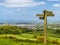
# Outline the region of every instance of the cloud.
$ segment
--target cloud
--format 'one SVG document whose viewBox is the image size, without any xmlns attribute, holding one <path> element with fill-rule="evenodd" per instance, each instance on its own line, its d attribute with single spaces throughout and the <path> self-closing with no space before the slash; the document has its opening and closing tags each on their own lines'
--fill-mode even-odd
<svg viewBox="0 0 60 45">
<path fill-rule="evenodd" d="M 33 0 L 5 0 L 4 5 L 2 6 L 9 7 L 29 7 L 41 5 L 45 5 L 47 3 L 43 1 L 39 2 L 37 2 Z"/>
<path fill-rule="evenodd" d="M 60 1 L 58 0 L 47 0 L 50 1 Z"/>
<path fill-rule="evenodd" d="M 60 4 L 55 4 L 52 6 L 56 7 L 60 7 Z"/>
</svg>

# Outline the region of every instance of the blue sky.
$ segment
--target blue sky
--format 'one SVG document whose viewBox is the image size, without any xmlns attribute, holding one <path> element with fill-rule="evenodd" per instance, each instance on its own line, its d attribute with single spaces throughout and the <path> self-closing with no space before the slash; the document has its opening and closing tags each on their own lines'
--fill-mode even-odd
<svg viewBox="0 0 60 45">
<path fill-rule="evenodd" d="M 60 21 L 60 0 L 0 0 L 0 21 L 3 22 L 5 21 L 6 22 L 10 20 L 11 22 L 11 20 L 18 21 L 22 20 L 23 21 L 34 21 L 39 22 L 41 20 L 39 20 L 37 16 L 36 18 L 36 14 L 44 13 L 43 12 L 43 10 L 47 10 L 54 11 L 52 12 L 56 15 L 53 17 L 48 17 L 48 21 Z"/>
</svg>

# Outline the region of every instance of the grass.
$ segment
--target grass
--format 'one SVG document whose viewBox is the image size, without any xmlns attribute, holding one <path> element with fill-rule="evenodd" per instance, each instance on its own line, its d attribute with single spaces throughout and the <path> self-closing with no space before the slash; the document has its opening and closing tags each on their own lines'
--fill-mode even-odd
<svg viewBox="0 0 60 45">
<path fill-rule="evenodd" d="M 7 37 L 6 36 L 6 34 L 4 39 L 1 35 L 0 40 L 0 45 L 39 45 L 39 43 L 33 40 L 28 39 L 24 38 L 25 39 L 22 38 L 18 38 L 16 36 L 14 40 L 14 36 L 11 38 L 7 38 L 8 37 L 10 36 L 11 37 L 11 35 L 8 36 L 7 34 Z"/>
<path fill-rule="evenodd" d="M 43 42 L 42 42 L 37 41 L 41 39 L 36 40 L 38 39 L 34 38 L 34 35 L 42 37 L 41 36 L 43 37 L 43 33 L 42 29 L 41 31 L 39 31 L 33 34 L 33 31 L 32 33 L 28 33 L 16 34 L 0 34 L 0 45 L 44 45 Z M 47 42 L 48 40 L 47 45 L 60 45 L 60 36 L 54 33 L 54 31 L 52 31 L 48 30 L 47 33 Z M 42 32 L 42 35 L 39 34 L 41 34 Z"/>
<path fill-rule="evenodd" d="M 31 31 L 25 28 L 19 28 L 14 26 L 14 28 L 12 25 L 12 27 L 8 25 L 6 26 L 4 26 L 0 27 L 0 45 L 44 45 L 43 42 L 43 40 L 44 30 L 40 30 L 34 31 L 31 30 Z M 60 31 L 58 30 L 59 31 L 55 30 L 47 30 L 47 45 L 60 45 L 60 33 L 57 33 Z"/>
<path fill-rule="evenodd" d="M 0 45 L 17 45 L 17 43 L 9 39 L 1 38 L 0 39 Z"/>
<path fill-rule="evenodd" d="M 22 33 L 22 34 L 15 35 L 9 34 L 0 34 L 0 45 L 43 45 L 43 42 L 37 42 L 36 39 L 33 38 L 33 34 L 26 33 Z M 56 39 L 59 41 L 57 42 L 60 42 L 60 38 L 52 37 L 48 37 L 50 41 L 52 41 Z M 60 44 L 55 44 L 51 42 L 47 42 L 49 43 L 46 45 L 58 45 Z M 4 37 L 5 37 L 5 38 L 4 39 Z M 10 38 L 9 39 L 9 37 L 10 37 Z"/>
</svg>

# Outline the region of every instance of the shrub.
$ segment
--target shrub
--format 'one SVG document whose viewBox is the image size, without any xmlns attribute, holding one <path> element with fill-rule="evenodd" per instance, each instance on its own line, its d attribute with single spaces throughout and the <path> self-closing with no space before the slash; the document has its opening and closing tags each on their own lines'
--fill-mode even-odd
<svg viewBox="0 0 60 45">
<path fill-rule="evenodd" d="M 24 31 L 25 33 L 25 30 L 27 30 L 20 27 L 8 25 L 3 25 L 5 26 L 0 26 L 0 34 L 21 34 L 24 29 Z"/>
<path fill-rule="evenodd" d="M 43 42 L 44 40 L 43 36 L 38 36 L 37 39 L 38 42 Z"/>
<path fill-rule="evenodd" d="M 58 44 L 59 45 L 59 43 L 57 39 L 56 40 L 52 40 L 53 45 L 54 44 Z"/>
</svg>

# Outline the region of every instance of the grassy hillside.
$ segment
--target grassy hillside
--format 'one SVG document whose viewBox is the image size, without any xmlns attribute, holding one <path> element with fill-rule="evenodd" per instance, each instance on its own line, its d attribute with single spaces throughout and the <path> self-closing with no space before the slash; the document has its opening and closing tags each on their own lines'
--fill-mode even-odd
<svg viewBox="0 0 60 45">
<path fill-rule="evenodd" d="M 43 40 L 43 34 L 44 34 L 43 30 L 38 30 L 34 31 L 31 29 L 18 27 L 16 26 L 4 25 L 5 26 L 0 26 L 0 45 L 44 45 Z M 60 33 L 58 33 L 60 30 L 47 30 L 47 45 L 60 45 Z"/>
<path fill-rule="evenodd" d="M 30 34 L 22 34 L 22 35 L 2 34 L 0 35 L 0 45 L 43 45 L 43 42 L 36 39 L 34 38 Z M 60 38 L 55 38 L 55 37 L 48 37 L 49 39 L 47 41 L 49 41 L 47 44 L 49 45 L 60 45 Z M 31 36 L 30 38 L 29 36 Z M 29 36 L 26 35 L 29 35 Z M 57 39 L 57 40 L 54 39 Z M 40 37 L 42 37 L 40 36 Z M 57 40 L 59 40 L 57 41 Z M 40 39 L 40 38 L 39 39 Z"/>
</svg>

